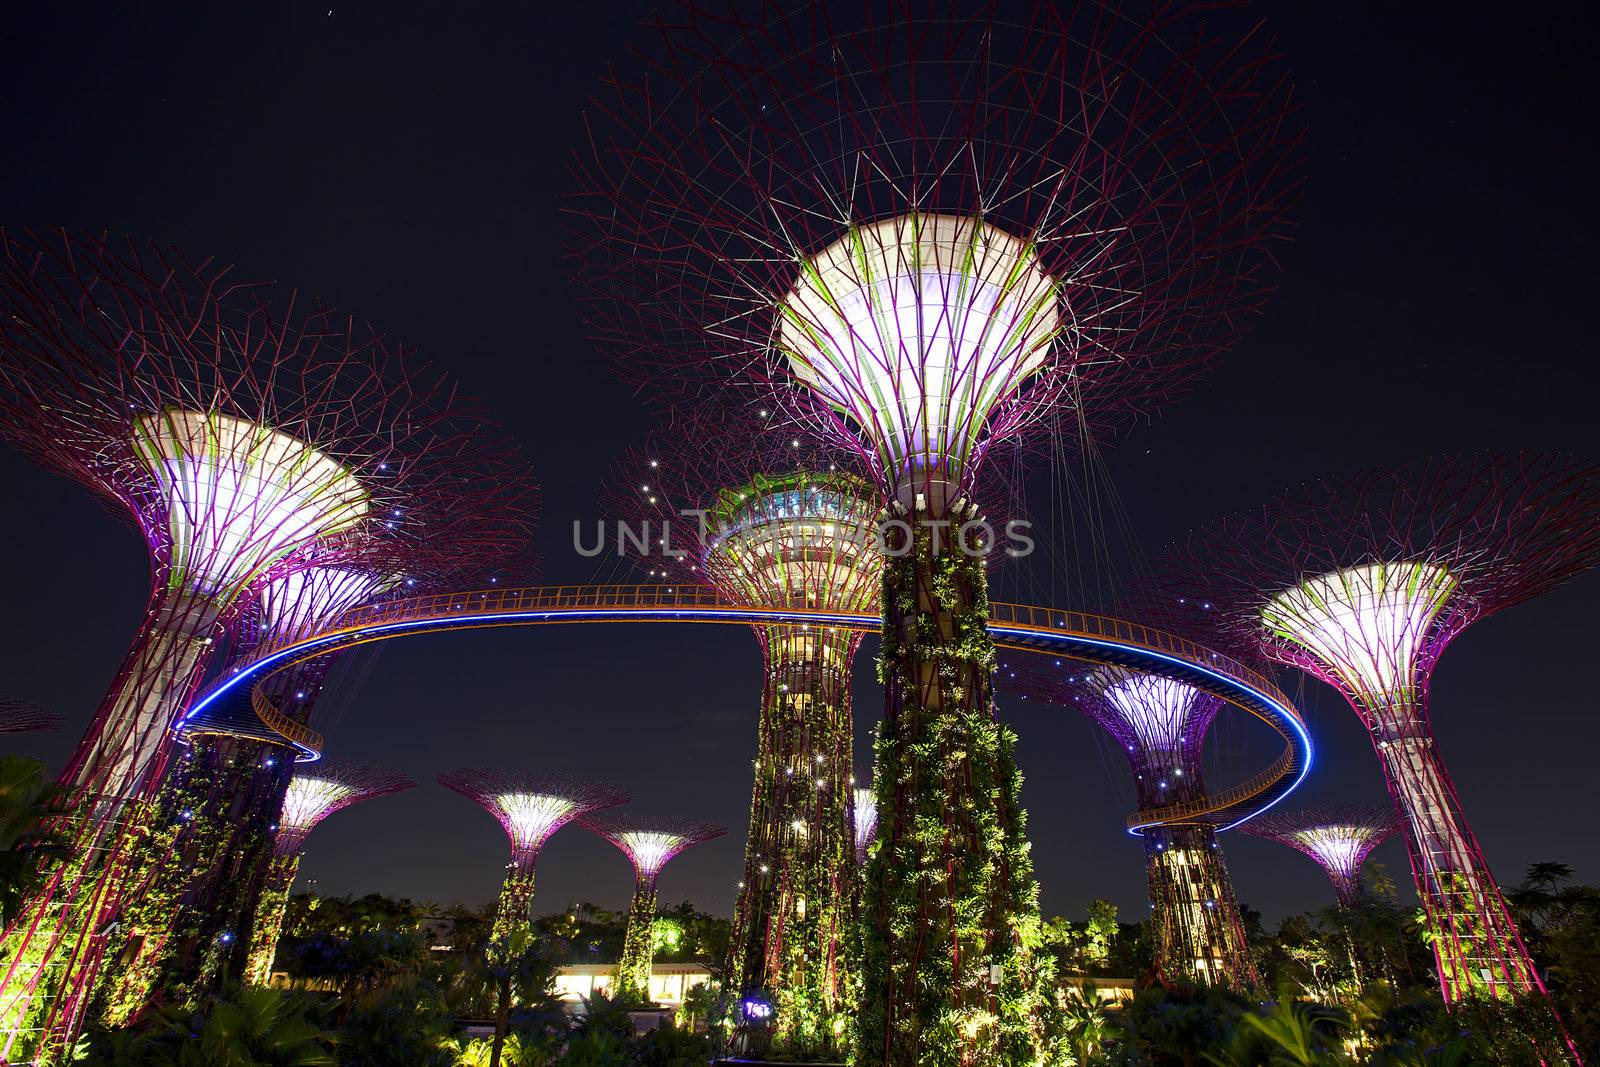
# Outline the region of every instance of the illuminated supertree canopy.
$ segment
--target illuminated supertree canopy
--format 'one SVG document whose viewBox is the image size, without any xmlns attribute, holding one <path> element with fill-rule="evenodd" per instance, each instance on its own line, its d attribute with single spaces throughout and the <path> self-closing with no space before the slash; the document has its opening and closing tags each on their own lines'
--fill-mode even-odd
<svg viewBox="0 0 1600 1067">
<path fill-rule="evenodd" d="M 498 939 L 531 920 L 535 869 L 539 851 L 551 836 L 574 820 L 629 801 L 629 795 L 621 789 L 584 779 L 544 772 L 500 769 L 463 769 L 438 776 L 439 783 L 482 806 L 500 822 L 511 844 L 511 861 L 499 895 L 493 934 Z"/>
<path fill-rule="evenodd" d="M 676 398 L 746 389 L 812 438 L 856 455 L 907 524 L 911 552 L 888 566 L 884 607 L 886 709 L 877 765 L 881 844 L 868 875 L 857 1061 L 908 1062 L 919 1047 L 945 1048 L 965 1062 L 1012 1062 L 1039 1046 L 1045 976 L 1037 963 L 1037 900 L 1009 734 L 994 718 L 983 568 L 933 536 L 933 523 L 979 518 L 969 496 L 995 446 L 1114 426 L 1155 407 L 1230 342 L 1265 290 L 1265 243 L 1277 236 L 1293 191 L 1294 128 L 1284 121 L 1287 94 L 1259 34 L 1214 31 L 1196 11 L 1174 6 L 1145 21 L 1101 5 L 1036 5 L 1009 18 L 872 4 L 826 14 L 813 6 L 685 16 L 668 26 L 648 84 L 622 76 L 590 111 L 587 147 L 574 164 L 581 190 L 571 206 L 576 257 L 592 329 L 626 375 Z M 957 749 L 968 756 L 958 774 L 925 754 Z"/>
<path fill-rule="evenodd" d="M 1400 831 L 1401 826 L 1392 809 L 1369 806 L 1338 806 L 1285 812 L 1269 812 L 1250 821 L 1242 828 L 1247 832 L 1294 848 L 1317 862 L 1332 882 L 1340 905 L 1349 909 L 1358 905 L 1362 899 L 1361 870 L 1371 850 Z"/>
<path fill-rule="evenodd" d="M 52 730 L 63 724 L 60 716 L 37 704 L 12 697 L 0 697 L 0 733 L 14 733 Z"/>
<path fill-rule="evenodd" d="M 1554 454 L 1531 453 L 1512 457 L 1486 455 L 1420 462 L 1391 471 L 1369 471 L 1286 494 L 1259 511 L 1219 523 L 1176 549 L 1156 575 L 1169 609 L 1205 617 L 1211 627 L 1257 643 L 1270 656 L 1320 678 L 1342 692 L 1370 731 L 1406 838 L 1447 1004 L 1476 995 L 1500 997 L 1543 992 L 1543 987 L 1461 810 L 1454 785 L 1437 751 L 1430 724 L 1429 685 L 1434 664 L 1453 638 L 1480 618 L 1538 595 L 1600 562 L 1600 466 Z"/>
<path fill-rule="evenodd" d="M 326 759 L 296 772 L 290 780 L 274 832 L 272 864 L 251 925 L 246 981 L 264 985 L 271 973 L 287 901 L 310 833 L 329 816 L 356 803 L 411 789 L 417 783 L 402 775 L 349 761 Z"/>
<path fill-rule="evenodd" d="M 610 841 L 627 856 L 635 871 L 636 884 L 627 919 L 622 954 L 617 968 L 613 995 L 632 1000 L 647 999 L 653 960 L 652 930 L 656 916 L 657 882 L 662 869 L 672 859 L 690 847 L 722 836 L 727 832 L 721 826 L 629 812 L 602 812 L 582 817 L 582 825 Z"/>
<path fill-rule="evenodd" d="M 222 630 L 257 583 L 315 564 L 361 569 L 423 539 L 459 533 L 457 552 L 469 555 L 482 532 L 526 534 L 535 486 L 501 434 L 459 396 L 454 383 L 416 362 L 372 329 L 233 277 L 231 270 L 151 244 L 74 234 L 5 231 L 0 246 L 0 436 L 40 463 L 82 483 L 135 523 L 148 542 L 153 580 L 147 616 L 62 778 L 80 801 L 73 846 L 17 921 L 0 985 L 0 1027 L 14 1056 L 19 1033 L 40 1035 L 36 1059 L 55 1057 L 82 1017 L 99 953 L 85 946 L 120 907 L 129 849 L 171 749 L 165 740 L 217 651 Z M 57 911 L 62 899 L 102 909 L 95 917 Z M 43 974 L 59 974 L 60 991 L 35 998 Z M 69 973 L 56 972 L 51 961 L 68 945 Z M 28 1020 L 37 999 L 49 1018 Z"/>
<path fill-rule="evenodd" d="M 1159 812 L 1163 807 L 1204 798 L 1202 759 L 1205 738 L 1223 701 L 1183 682 L 1112 665 L 1095 666 L 1068 659 L 1022 656 L 1008 664 L 1006 690 L 1082 712 L 1111 735 L 1130 764 L 1140 811 Z M 1258 981 L 1230 877 L 1214 826 L 1204 821 L 1154 821 L 1141 829 L 1155 933 L 1155 963 L 1165 980 L 1177 983 L 1250 987 Z"/>
<path fill-rule="evenodd" d="M 858 788 L 854 790 L 853 813 L 855 832 L 855 844 L 858 863 L 865 863 L 868 850 L 875 836 L 877 824 L 876 801 L 874 791 L 870 788 Z"/>
<path fill-rule="evenodd" d="M 774 1010 L 766 1022 L 777 1048 L 838 1049 L 840 1015 L 850 983 L 845 937 L 857 876 L 851 819 L 853 735 L 849 676 L 861 634 L 820 625 L 754 627 L 763 658 L 763 688 L 757 724 L 753 795 L 743 874 L 730 942 L 729 987 L 755 994 Z M 682 423 L 625 456 L 614 476 L 608 510 L 622 518 L 645 547 L 618 546 L 651 579 L 711 586 L 734 603 L 834 612 L 876 611 L 881 593 L 883 564 L 878 525 L 883 509 L 870 482 L 841 467 L 840 457 L 775 431 L 762 412 L 724 411 L 691 424 Z"/>
</svg>

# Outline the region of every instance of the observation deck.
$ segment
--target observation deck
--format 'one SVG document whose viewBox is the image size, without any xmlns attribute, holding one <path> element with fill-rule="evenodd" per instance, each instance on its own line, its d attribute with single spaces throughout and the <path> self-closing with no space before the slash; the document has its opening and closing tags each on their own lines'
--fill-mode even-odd
<svg viewBox="0 0 1600 1067">
<path fill-rule="evenodd" d="M 414 634 L 491 627 L 595 623 L 687 623 L 834 628 L 875 633 L 882 623 L 878 615 L 734 604 L 704 586 L 610 584 L 487 589 L 393 600 L 348 611 L 321 633 L 259 648 L 198 698 L 177 728 L 179 734 L 225 733 L 294 746 L 304 761 L 320 758 L 321 735 L 280 713 L 263 694 L 260 682 L 298 663 L 371 643 Z M 1240 663 L 1186 639 L 1138 623 L 1081 612 L 998 602 L 991 604 L 989 631 L 998 647 L 1018 652 L 1118 665 L 1179 680 L 1217 696 L 1266 723 L 1284 740 L 1284 751 L 1269 767 L 1246 781 L 1190 802 L 1142 812 L 1128 819 L 1128 832 L 1136 835 L 1153 826 L 1203 821 L 1228 830 L 1273 806 L 1305 780 L 1313 760 L 1310 733 L 1290 700 L 1266 678 Z M 1003 674 L 995 682 L 1004 691 Z"/>
</svg>

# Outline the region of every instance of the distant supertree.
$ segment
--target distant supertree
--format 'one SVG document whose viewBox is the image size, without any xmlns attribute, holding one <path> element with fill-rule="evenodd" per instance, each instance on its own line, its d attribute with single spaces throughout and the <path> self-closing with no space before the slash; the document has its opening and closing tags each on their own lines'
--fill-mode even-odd
<svg viewBox="0 0 1600 1067">
<path fill-rule="evenodd" d="M 1338 806 L 1283 812 L 1270 812 L 1254 818 L 1242 827 L 1244 831 L 1290 847 L 1313 859 L 1332 881 L 1340 907 L 1356 908 L 1362 901 L 1361 870 L 1371 850 L 1400 831 L 1401 826 L 1392 809 L 1369 806 Z"/>
<path fill-rule="evenodd" d="M 854 815 L 856 856 L 859 864 L 864 864 L 871 844 L 875 837 L 877 826 L 877 815 L 875 794 L 872 788 L 857 788 L 854 792 Z"/>
<path fill-rule="evenodd" d="M 34 732 L 55 729 L 62 725 L 61 717 L 34 703 L 10 697 L 0 697 L 0 733 Z"/>
<path fill-rule="evenodd" d="M 582 825 L 607 839 L 628 857 L 635 870 L 636 882 L 627 920 L 622 954 L 617 967 L 613 995 L 632 1000 L 647 999 L 653 961 L 652 930 L 656 915 L 657 881 L 665 864 L 689 847 L 723 836 L 727 831 L 720 826 L 628 812 L 605 812 L 582 817 Z"/>
<path fill-rule="evenodd" d="M 1080 710 L 1112 736 L 1130 764 L 1141 813 L 1202 798 L 1205 794 L 1202 767 L 1203 742 L 1223 701 L 1180 681 L 1116 666 L 1029 657 L 1018 662 L 1005 686 L 1029 697 Z M 1153 822 L 1142 830 L 1155 936 L 1155 963 L 1166 981 L 1243 988 L 1259 981 L 1250 957 L 1240 913 L 1214 825 L 1205 821 Z"/>
<path fill-rule="evenodd" d="M 463 531 L 459 552 L 471 553 L 476 530 L 526 530 L 533 487 L 516 455 L 483 419 L 460 402 L 453 383 L 413 363 L 376 333 L 323 309 L 303 309 L 295 296 L 274 303 L 268 289 L 235 281 L 228 270 L 156 246 L 83 235 L 0 232 L 0 435 L 43 465 L 83 483 L 136 525 L 147 540 L 153 576 L 149 607 L 132 647 L 62 776 L 75 802 L 71 847 L 6 934 L 4 972 L 0 976 L 0 1051 L 14 1058 L 37 1037 L 36 1060 L 59 1059 L 82 1018 L 109 932 L 124 900 L 132 848 L 153 813 L 152 798 L 170 750 L 167 739 L 220 646 L 223 627 L 258 582 L 312 565 L 364 566 L 391 559 L 421 538 Z"/>
<path fill-rule="evenodd" d="M 413 788 L 416 783 L 403 775 L 346 761 L 324 760 L 296 772 L 291 779 L 274 829 L 273 852 L 268 878 L 252 921 L 246 982 L 265 985 L 271 973 L 288 898 L 310 833 L 327 817 L 355 803 Z"/>
<path fill-rule="evenodd" d="M 794 1043 L 817 1051 L 840 1040 L 834 1025 L 851 985 L 844 940 L 857 880 L 851 817 L 853 735 L 850 678 L 860 632 L 822 626 L 755 626 L 764 667 L 750 817 L 741 890 L 734 916 L 728 965 L 728 989 L 758 995 L 775 1010 L 766 1022 L 780 1049 Z M 636 562 L 656 579 L 711 586 L 734 603 L 834 612 L 876 612 L 884 563 L 878 540 L 882 507 L 872 487 L 828 456 L 774 431 L 760 416 L 726 412 L 693 426 L 682 425 L 623 457 L 609 508 L 632 526 L 649 551 Z"/>
<path fill-rule="evenodd" d="M 512 853 L 497 904 L 491 936 L 498 941 L 532 920 L 535 868 L 540 850 L 552 835 L 577 818 L 629 801 L 626 791 L 593 781 L 557 774 L 519 770 L 465 769 L 438 775 L 437 782 L 482 806 L 500 822 L 510 841 Z"/>
<path fill-rule="evenodd" d="M 1160 7 L 1152 22 L 1097 3 L 960 12 L 874 3 L 826 12 L 815 5 L 685 14 L 668 24 L 650 83 L 621 77 L 591 111 L 572 210 L 580 276 L 593 329 L 627 376 L 681 398 L 745 387 L 814 438 L 857 456 L 904 522 L 908 553 L 888 567 L 883 660 L 887 702 L 877 769 L 882 843 L 869 874 L 858 1062 L 911 1062 L 920 1048 L 938 1047 L 967 1063 L 1009 1062 L 1035 1055 L 1043 994 L 1036 964 L 1037 902 L 1009 733 L 994 720 L 984 571 L 951 533 L 979 517 L 970 500 L 984 460 L 997 446 L 1124 423 L 1148 411 L 1229 342 L 1263 295 L 1261 244 L 1276 235 L 1292 182 L 1283 180 L 1294 142 L 1281 81 L 1249 27 L 1236 34 L 1179 5 Z M 966 754 L 952 774 L 948 752 Z"/>
<path fill-rule="evenodd" d="M 1258 643 L 1268 655 L 1308 672 L 1342 692 L 1370 731 L 1408 844 L 1445 1000 L 1452 1005 L 1475 995 L 1506 997 L 1545 991 L 1461 809 L 1456 790 L 1435 747 L 1428 704 L 1432 668 L 1451 640 L 1477 619 L 1545 592 L 1600 561 L 1600 466 L 1548 453 L 1510 457 L 1483 456 L 1421 462 L 1392 471 L 1371 471 L 1286 494 L 1269 506 L 1192 536 L 1157 572 L 1169 609 L 1214 617 L 1214 626 Z"/>
</svg>

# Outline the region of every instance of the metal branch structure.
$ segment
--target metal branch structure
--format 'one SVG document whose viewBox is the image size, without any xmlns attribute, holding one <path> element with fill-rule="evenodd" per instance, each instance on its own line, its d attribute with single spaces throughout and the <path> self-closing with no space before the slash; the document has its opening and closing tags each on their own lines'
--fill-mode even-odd
<svg viewBox="0 0 1600 1067">
<path fill-rule="evenodd" d="M 235 279 L 231 270 L 154 245 L 77 233 L 0 232 L 0 436 L 43 465 L 84 484 L 142 532 L 150 552 L 152 585 L 147 611 L 124 662 L 63 774 L 75 811 L 71 848 L 7 931 L 0 983 L 0 1053 L 50 1063 L 64 1055 L 83 1017 L 113 922 L 123 904 L 131 855 L 149 828 L 155 791 L 172 748 L 168 738 L 251 591 L 262 583 L 315 565 L 382 569 L 421 540 L 458 534 L 457 552 L 468 556 L 486 530 L 495 544 L 527 533 L 535 489 L 514 449 L 441 377 L 372 330 L 290 295 Z"/>
<path fill-rule="evenodd" d="M 727 830 L 716 825 L 628 812 L 606 812 L 581 818 L 582 825 L 608 840 L 627 856 L 635 871 L 635 889 L 629 908 L 622 953 L 616 972 L 612 996 L 634 1001 L 647 1000 L 653 962 L 652 930 L 656 916 L 657 882 L 664 865 L 688 848 L 723 836 Z"/>
<path fill-rule="evenodd" d="M 480 805 L 500 822 L 511 844 L 511 857 L 498 899 L 491 936 L 498 941 L 531 922 L 535 872 L 539 852 L 551 836 L 574 820 L 629 801 L 626 791 L 586 779 L 541 772 L 495 769 L 465 769 L 438 775 L 437 782 Z"/>
<path fill-rule="evenodd" d="M 35 703 L 11 697 L 0 697 L 0 733 L 14 733 L 52 730 L 61 726 L 63 721 L 60 716 Z"/>
<path fill-rule="evenodd" d="M 225 717 L 181 723 L 182 752 L 169 768 L 156 797 L 152 830 L 129 874 L 130 898 L 108 947 L 109 960 L 90 1013 L 99 1026 L 120 1026 L 158 995 L 162 1002 L 197 1005 L 229 975 L 247 973 L 252 965 L 247 932 L 279 872 L 273 857 L 273 832 L 294 769 L 295 751 L 267 729 L 249 729 L 246 711 L 244 728 Z M 230 643 L 246 656 L 322 631 L 349 610 L 399 594 L 462 587 L 479 581 L 479 575 L 456 564 L 454 544 L 424 539 L 406 548 L 406 573 L 332 565 L 284 573 L 263 582 L 251 592 L 230 629 Z M 279 721 L 301 726 L 309 721 L 336 655 L 310 660 L 272 679 L 257 704 Z M 486 564 L 513 559 L 522 545 L 516 538 L 492 551 L 492 530 L 473 559 Z"/>
<path fill-rule="evenodd" d="M 1288 493 L 1256 512 L 1219 523 L 1175 550 L 1156 575 L 1169 611 L 1208 617 L 1209 625 L 1254 642 L 1273 658 L 1315 676 L 1341 692 L 1369 730 L 1397 813 L 1402 821 L 1445 1002 L 1544 994 L 1544 988 L 1467 822 L 1433 736 L 1429 695 L 1433 667 L 1449 643 L 1473 622 L 1548 591 L 1600 561 L 1600 465 L 1547 453 L 1427 460 L 1389 471 L 1373 470 Z"/>
<path fill-rule="evenodd" d="M 411 789 L 417 784 L 403 775 L 346 761 L 325 760 L 295 773 L 289 783 L 274 831 L 272 857 L 266 883 L 252 921 L 246 981 L 263 986 L 270 977 L 290 890 L 295 879 L 309 834 L 330 815 L 359 802 Z"/>
<path fill-rule="evenodd" d="M 846 948 L 847 925 L 858 885 L 851 816 L 853 742 L 850 676 L 861 634 L 845 627 L 753 626 L 761 650 L 763 686 L 758 716 L 753 791 L 743 874 L 730 940 L 727 987 L 742 998 L 755 997 L 774 1010 L 762 1024 L 779 1049 L 819 1054 L 840 1052 L 840 1025 L 852 984 Z M 726 412 L 656 436 L 644 449 L 629 452 L 618 465 L 608 507 L 632 530 L 639 568 L 658 580 L 668 578 L 717 590 L 732 603 L 832 612 L 878 612 L 884 562 L 878 542 L 882 508 L 871 486 L 832 457 L 773 430 L 759 411 L 750 418 Z M 619 552 L 631 548 L 619 532 Z"/>
<path fill-rule="evenodd" d="M 1270 812 L 1244 825 L 1245 832 L 1288 846 L 1308 856 L 1322 868 L 1333 884 L 1339 905 L 1347 909 L 1358 907 L 1363 899 L 1361 871 L 1372 849 L 1401 831 L 1401 824 L 1392 809 L 1369 806 L 1336 806 L 1283 812 Z"/>
<path fill-rule="evenodd" d="M 1140 812 L 1156 812 L 1202 799 L 1205 794 L 1202 763 L 1203 742 L 1223 701 L 1181 681 L 1122 667 L 1034 657 L 1015 657 L 1005 683 L 1007 691 L 1081 711 L 1113 737 L 1131 765 Z M 1201 818 L 1161 822 L 1141 828 L 1155 937 L 1155 965 L 1164 982 L 1248 988 L 1259 982 L 1248 948 L 1239 909 L 1213 822 Z"/>
<path fill-rule="evenodd" d="M 1270 242 L 1293 195 L 1294 128 L 1285 122 L 1287 91 L 1260 32 L 1213 32 L 1197 12 L 1173 5 L 1146 22 L 1099 4 L 1037 5 L 1007 17 L 873 3 L 835 12 L 813 5 L 685 15 L 663 29 L 662 58 L 646 82 L 624 77 L 590 110 L 588 148 L 573 162 L 581 193 L 571 202 L 575 256 L 593 331 L 626 375 L 675 397 L 747 392 L 814 439 L 856 456 L 902 523 L 908 552 L 888 565 L 884 603 L 886 712 L 878 747 L 879 847 L 868 869 L 857 1063 L 911 1063 L 927 1047 L 969 1064 L 1033 1062 L 1041 1040 L 1045 969 L 1011 734 L 994 719 L 983 566 L 954 545 L 961 527 L 980 518 L 971 500 L 984 460 L 1000 446 L 1120 425 L 1149 412 L 1226 347 L 1263 295 Z"/>
</svg>

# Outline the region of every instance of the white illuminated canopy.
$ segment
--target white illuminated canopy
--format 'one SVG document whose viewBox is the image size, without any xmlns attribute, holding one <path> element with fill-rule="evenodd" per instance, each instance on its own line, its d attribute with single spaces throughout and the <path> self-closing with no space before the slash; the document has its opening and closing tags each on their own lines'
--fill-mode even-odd
<svg viewBox="0 0 1600 1067">
<path fill-rule="evenodd" d="M 1089 676 L 1090 683 L 1133 731 L 1143 751 L 1151 755 L 1170 755 L 1181 752 L 1193 713 L 1202 694 L 1194 687 L 1177 680 L 1115 666 L 1103 666 Z"/>
<path fill-rule="evenodd" d="M 686 838 L 679 834 L 655 831 L 621 831 L 615 835 L 618 842 L 630 855 L 639 873 L 651 877 L 659 873 L 664 866 L 682 847 Z"/>
<path fill-rule="evenodd" d="M 922 470 L 947 470 L 959 476 L 978 443 L 990 412 L 1045 363 L 1049 346 L 1062 328 L 1057 283 L 1042 269 L 1033 245 L 971 216 L 913 213 L 850 229 L 841 239 L 805 262 L 794 288 L 781 299 L 778 343 L 797 378 L 858 424 L 897 478 Z"/>
<path fill-rule="evenodd" d="M 1353 876 L 1359 868 L 1366 853 L 1372 848 L 1377 835 L 1372 829 L 1366 827 L 1330 825 L 1307 828 L 1291 835 L 1331 871 L 1343 875 Z"/>
<path fill-rule="evenodd" d="M 369 495 L 357 477 L 341 464 L 298 438 L 249 421 L 213 412 L 171 410 L 138 419 L 134 423 L 134 451 L 156 481 L 164 497 L 175 579 L 206 594 L 233 595 L 270 564 L 315 539 L 351 527 L 368 513 Z"/>
<path fill-rule="evenodd" d="M 297 774 L 290 780 L 279 819 L 279 832 L 295 833 L 303 835 L 310 832 L 321 820 L 359 792 L 356 788 L 338 781 Z"/>
<path fill-rule="evenodd" d="M 1415 685 L 1417 667 L 1431 624 L 1456 589 L 1456 579 L 1441 566 L 1422 562 L 1368 564 L 1312 578 L 1272 597 L 1260 614 L 1266 630 L 1308 651 L 1354 695 L 1383 706 L 1407 698 Z"/>
<path fill-rule="evenodd" d="M 495 796 L 493 802 L 515 850 L 520 851 L 538 848 L 556 830 L 566 823 L 578 806 L 571 800 L 557 795 L 526 793 L 503 793 Z"/>
</svg>

